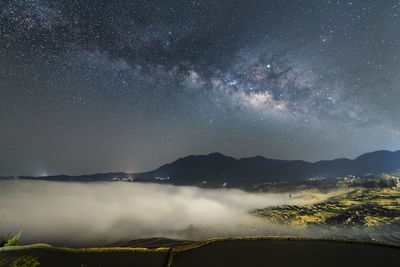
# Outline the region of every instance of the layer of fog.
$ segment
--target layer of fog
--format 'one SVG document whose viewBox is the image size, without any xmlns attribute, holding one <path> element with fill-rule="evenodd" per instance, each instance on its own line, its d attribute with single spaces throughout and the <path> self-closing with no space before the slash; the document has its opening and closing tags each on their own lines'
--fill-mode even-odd
<svg viewBox="0 0 400 267">
<path fill-rule="evenodd" d="M 275 205 L 288 204 L 292 201 L 287 194 L 250 193 L 231 189 L 203 189 L 195 187 L 179 187 L 168 185 L 116 182 L 110 183 L 71 183 L 15 180 L 0 182 L 0 238 L 23 230 L 22 244 L 43 242 L 55 245 L 76 246 L 98 246 L 140 238 L 155 237 L 162 237 L 195 240 L 200 240 L 213 237 L 269 235 L 304 235 L 314 237 L 329 237 L 333 233 L 311 228 L 302 232 L 296 229 L 270 223 L 264 219 L 251 214 L 248 210 Z"/>
<path fill-rule="evenodd" d="M 123 240 L 157 236 L 186 239 L 204 239 L 210 237 L 264 234 L 267 229 L 265 221 L 250 214 L 247 210 L 273 205 L 279 205 L 289 202 L 288 194 L 254 194 L 236 190 L 228 190 L 202 189 L 194 187 L 179 187 L 168 185 L 117 182 L 109 183 L 71 183 L 36 181 L 17 181 L 0 181 L 0 237 L 23 230 L 23 243 L 44 242 L 55 244 L 78 245 L 100 245 Z"/>
</svg>

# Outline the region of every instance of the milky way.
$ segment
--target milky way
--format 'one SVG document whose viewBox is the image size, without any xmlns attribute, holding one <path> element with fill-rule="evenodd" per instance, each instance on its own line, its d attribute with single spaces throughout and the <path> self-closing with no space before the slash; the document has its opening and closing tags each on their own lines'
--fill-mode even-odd
<svg viewBox="0 0 400 267">
<path fill-rule="evenodd" d="M 367 151 L 382 149 L 399 150 L 400 115 L 400 57 L 400 3 L 396 1 L 338 1 L 326 0 L 304 1 L 236 1 L 232 0 L 176 1 L 105 1 L 3 0 L 0 6 L 0 175 L 26 174 L 39 175 L 64 173 L 75 174 L 109 171 L 143 171 L 185 155 L 219 152 L 238 157 L 257 155 L 274 158 L 314 160 L 356 156 Z"/>
</svg>

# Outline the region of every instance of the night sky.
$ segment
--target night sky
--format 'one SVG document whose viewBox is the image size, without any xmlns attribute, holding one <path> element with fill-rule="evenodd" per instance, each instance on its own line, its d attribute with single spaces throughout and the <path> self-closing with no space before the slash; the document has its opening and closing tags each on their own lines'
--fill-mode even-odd
<svg viewBox="0 0 400 267">
<path fill-rule="evenodd" d="M 352 158 L 366 152 L 383 149 L 400 150 L 400 2 L 387 0 L 336 1 L 332 0 L 258 0 L 205 0 L 201 1 L 179 0 L 112 0 L 0 0 L 0 175 L 25 175 L 80 174 L 110 171 L 145 171 L 190 154 L 205 154 L 218 151 L 230 156 L 241 157 L 260 155 L 271 158 L 315 160 L 343 157 Z"/>
</svg>

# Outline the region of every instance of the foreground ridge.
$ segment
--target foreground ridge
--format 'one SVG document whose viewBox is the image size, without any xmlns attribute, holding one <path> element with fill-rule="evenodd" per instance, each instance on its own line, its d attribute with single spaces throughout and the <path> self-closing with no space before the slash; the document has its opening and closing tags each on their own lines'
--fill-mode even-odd
<svg viewBox="0 0 400 267">
<path fill-rule="evenodd" d="M 9 266 L 7 264 L 23 259 L 31 258 L 34 259 L 43 266 L 49 266 L 50 263 L 61 261 L 58 257 L 65 257 L 66 261 L 70 260 L 76 262 L 89 262 L 85 266 L 92 266 L 96 264 L 98 257 L 100 261 L 109 258 L 113 259 L 117 257 L 124 258 L 124 261 L 114 265 L 115 266 L 127 266 L 133 263 L 149 266 L 184 266 L 189 263 L 193 266 L 201 266 L 194 263 L 200 261 L 199 264 L 205 260 L 211 260 L 211 264 L 218 264 L 220 259 L 205 259 L 199 258 L 199 253 L 220 253 L 223 260 L 228 250 L 230 256 L 233 253 L 241 253 L 244 258 L 251 256 L 252 257 L 269 252 L 273 247 L 287 247 L 287 253 L 297 253 L 298 249 L 305 250 L 311 250 L 323 248 L 330 249 L 335 248 L 340 250 L 349 249 L 347 246 L 351 246 L 357 251 L 363 252 L 367 249 L 371 253 L 385 254 L 388 250 L 390 255 L 398 257 L 400 254 L 400 247 L 377 242 L 349 240 L 317 239 L 288 236 L 251 236 L 246 237 L 213 238 L 195 244 L 175 247 L 143 248 L 115 247 L 85 248 L 78 248 L 56 247 L 46 244 L 34 244 L 30 245 L 0 248 L 0 266 Z M 58 266 L 67 266 L 68 262 L 63 262 Z M 357 255 L 354 253 L 354 259 L 359 260 Z M 323 253 L 332 253 L 323 249 Z M 108 265 L 106 260 L 105 266 L 112 266 Z M 386 260 L 390 261 L 391 257 Z M 74 266 L 71 261 L 71 266 Z M 296 250 L 292 251 L 294 247 Z"/>
</svg>

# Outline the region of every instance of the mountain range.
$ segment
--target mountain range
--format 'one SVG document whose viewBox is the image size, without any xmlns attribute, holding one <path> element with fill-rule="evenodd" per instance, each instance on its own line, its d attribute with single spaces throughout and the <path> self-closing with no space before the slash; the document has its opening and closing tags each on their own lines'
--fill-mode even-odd
<svg viewBox="0 0 400 267">
<path fill-rule="evenodd" d="M 290 182 L 299 181 L 312 177 L 317 178 L 350 175 L 362 176 L 372 174 L 377 174 L 385 172 L 392 172 L 400 169 L 400 150 L 394 152 L 382 150 L 364 154 L 352 160 L 344 158 L 314 162 L 315 163 L 298 160 L 284 160 L 270 159 L 260 156 L 236 159 L 219 153 L 213 153 L 206 155 L 193 155 L 181 158 L 171 163 L 163 165 L 155 170 L 141 173 L 126 173 L 122 172 L 114 173 L 102 173 L 89 175 L 75 176 L 60 175 L 56 176 L 34 177 L 23 176 L 17 178 L 24 179 L 35 179 L 61 181 L 104 181 L 125 179 L 147 182 L 156 182 L 167 183 L 177 185 L 197 185 L 206 184 L 210 186 L 220 185 L 226 182 L 231 187 L 237 187 L 248 186 L 255 183 L 281 181 L 286 181 Z"/>
<path fill-rule="evenodd" d="M 226 182 L 233 186 L 245 186 L 255 183 L 277 181 L 294 181 L 314 177 L 326 177 L 350 175 L 355 175 L 357 176 L 387 172 L 392 172 L 400 169 L 400 150 L 395 152 L 385 151 L 377 151 L 364 154 L 352 160 L 343 158 L 327 161 L 310 162 L 298 160 L 282 160 L 270 159 L 259 156 L 246 158 L 236 159 L 232 157 L 225 156 L 220 153 L 214 153 L 207 155 L 190 156 L 179 159 L 169 164 L 164 165 L 153 171 L 136 174 L 137 177 L 148 179 L 156 177 L 169 177 L 169 181 L 174 184 L 181 185 L 189 185 L 198 184 L 203 182 L 220 184 Z"/>
</svg>

